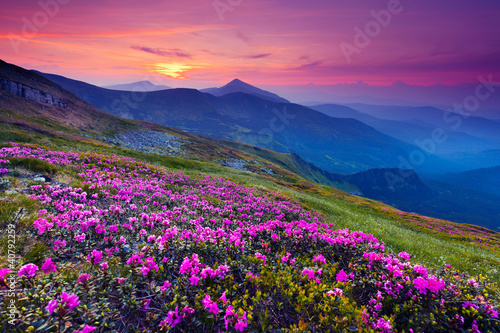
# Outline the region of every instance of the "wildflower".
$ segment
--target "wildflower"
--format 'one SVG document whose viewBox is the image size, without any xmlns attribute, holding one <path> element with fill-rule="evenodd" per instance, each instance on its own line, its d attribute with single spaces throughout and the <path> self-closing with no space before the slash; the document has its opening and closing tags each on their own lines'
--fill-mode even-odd
<svg viewBox="0 0 500 333">
<path fill-rule="evenodd" d="M 47 258 L 45 262 L 42 265 L 42 271 L 45 273 L 56 272 L 57 270 L 57 266 L 52 262 L 51 258 Z"/>
<path fill-rule="evenodd" d="M 343 271 L 345 270 L 341 270 L 337 273 L 336 278 L 336 280 L 339 282 L 343 282 L 347 281 L 348 275 Z"/>
<path fill-rule="evenodd" d="M 401 258 L 409 261 L 411 258 L 410 254 L 409 254 L 406 252 L 401 252 L 397 255 Z"/>
<path fill-rule="evenodd" d="M 222 296 L 216 301 L 223 301 L 226 306 L 227 303 L 226 292 L 223 292 Z"/>
<path fill-rule="evenodd" d="M 244 316 L 238 317 L 237 322 L 234 327 L 237 330 L 241 332 L 243 332 L 246 327 L 247 327 L 247 315 L 245 311 L 243 315 Z"/>
<path fill-rule="evenodd" d="M 100 266 L 103 271 L 107 270 L 109 267 L 107 260 L 106 262 L 101 263 Z"/>
<path fill-rule="evenodd" d="M 117 279 L 117 283 L 121 285 L 123 283 L 127 281 L 127 278 L 123 278 L 119 277 Z"/>
<path fill-rule="evenodd" d="M 312 261 L 314 262 L 319 261 L 317 262 L 321 262 L 325 264 L 326 264 L 326 261 L 323 255 L 322 254 L 318 254 L 320 255 L 315 256 Z"/>
<path fill-rule="evenodd" d="M 81 243 L 85 240 L 86 236 L 85 233 L 83 233 L 79 235 L 75 235 L 74 238 L 77 242 Z"/>
<path fill-rule="evenodd" d="M 89 325 L 85 325 L 83 329 L 84 330 L 78 331 L 74 332 L 76 333 L 90 333 L 96 329 L 97 328 Z"/>
<path fill-rule="evenodd" d="M 11 269 L 1 268 L 0 271 L 0 281 L 3 281 L 5 279 L 5 275 L 9 274 L 12 270 Z"/>
<path fill-rule="evenodd" d="M 232 320 L 233 319 L 232 317 L 236 316 L 236 313 L 233 312 L 233 306 L 231 305 L 229 305 L 226 310 L 224 317 L 225 327 L 227 331 L 228 329 L 228 325 Z"/>
<path fill-rule="evenodd" d="M 343 291 L 341 289 L 337 288 L 336 287 L 333 291 L 331 290 L 326 293 L 327 296 L 335 296 L 342 297 L 343 295 Z"/>
<path fill-rule="evenodd" d="M 218 313 L 219 309 L 216 302 L 212 301 L 211 302 L 210 295 L 207 294 L 203 300 L 202 301 L 203 305 L 204 304 L 206 310 L 211 313 L 216 314 Z"/>
<path fill-rule="evenodd" d="M 198 283 L 200 279 L 200 278 L 194 275 L 189 278 L 190 284 L 196 286 Z"/>
<path fill-rule="evenodd" d="M 392 327 L 391 323 L 388 319 L 387 321 L 382 318 L 379 318 L 376 325 L 377 327 L 378 328 L 382 330 L 382 332 L 390 332 L 390 331 Z"/>
<path fill-rule="evenodd" d="M 58 307 L 58 301 L 56 300 L 51 300 L 45 308 L 50 314 L 53 314 L 54 310 Z"/>
<path fill-rule="evenodd" d="M 142 305 L 140 311 L 147 311 L 147 307 L 148 308 L 151 301 L 151 299 L 144 299 L 142 303 Z"/>
<path fill-rule="evenodd" d="M 29 278 L 30 278 L 34 277 L 39 269 L 37 265 L 30 263 L 23 266 L 19 269 L 18 274 L 19 277 L 26 276 Z"/>
<path fill-rule="evenodd" d="M 420 274 L 424 277 L 427 277 L 428 273 L 427 274 L 427 269 L 424 267 L 419 265 L 415 265 L 413 268 L 413 269 L 416 273 Z"/>
<path fill-rule="evenodd" d="M 92 262 L 95 266 L 96 265 L 100 263 L 102 259 L 102 252 L 97 250 L 93 250 L 91 254 L 87 257 L 87 260 L 92 260 Z"/>
<path fill-rule="evenodd" d="M 164 281 L 163 287 L 162 285 L 160 288 L 162 291 L 166 291 L 172 284 L 171 284 L 168 280 Z"/>
<path fill-rule="evenodd" d="M 70 311 L 80 304 L 80 302 L 78 296 L 73 294 L 69 294 L 65 292 L 64 291 L 61 295 L 61 297 L 62 301 L 66 303 L 66 304 L 69 308 L 69 312 Z"/>
<path fill-rule="evenodd" d="M 77 282 L 80 283 L 85 284 L 90 277 L 90 274 L 81 274 L 78 278 Z"/>
<path fill-rule="evenodd" d="M 435 276 L 430 276 L 427 281 L 427 288 L 432 292 L 437 292 L 445 288 L 445 284 L 444 280 L 436 278 Z"/>
<path fill-rule="evenodd" d="M 51 228 L 53 227 L 53 223 L 48 222 L 46 219 L 42 218 L 37 218 L 33 223 L 34 227 L 38 229 L 39 236 L 40 235 L 42 235 L 46 230 Z"/>
<path fill-rule="evenodd" d="M 414 284 L 416 289 L 421 293 L 425 295 L 427 294 L 427 291 L 428 283 L 426 279 L 422 277 L 419 277 L 413 280 L 413 282 Z"/>
<path fill-rule="evenodd" d="M 267 257 L 264 255 L 258 252 L 256 254 L 255 252 L 255 257 L 259 259 L 263 260 L 263 265 L 266 265 L 266 261 Z"/>
</svg>

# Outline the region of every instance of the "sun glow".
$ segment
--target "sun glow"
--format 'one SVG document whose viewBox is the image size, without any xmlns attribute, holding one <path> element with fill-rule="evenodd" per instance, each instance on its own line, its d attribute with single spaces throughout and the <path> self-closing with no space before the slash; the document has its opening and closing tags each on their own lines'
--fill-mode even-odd
<svg viewBox="0 0 500 333">
<path fill-rule="evenodd" d="M 158 73 L 177 79 L 186 79 L 189 78 L 183 74 L 186 73 L 193 69 L 198 68 L 200 68 L 198 66 L 188 65 L 189 64 L 173 63 L 158 63 L 154 65 L 154 70 Z"/>
</svg>

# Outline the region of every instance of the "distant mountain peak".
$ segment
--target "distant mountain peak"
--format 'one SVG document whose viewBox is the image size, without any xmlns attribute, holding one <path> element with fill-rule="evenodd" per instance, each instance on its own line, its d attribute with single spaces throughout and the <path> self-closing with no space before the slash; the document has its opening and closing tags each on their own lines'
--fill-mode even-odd
<svg viewBox="0 0 500 333">
<path fill-rule="evenodd" d="M 126 84 L 119 84 L 115 85 L 105 86 L 103 88 L 114 90 L 129 91 L 141 91 L 146 92 L 164 90 L 170 89 L 172 88 L 164 85 L 157 85 L 147 80 L 141 80 L 143 81 L 139 81 Z"/>
<path fill-rule="evenodd" d="M 224 86 L 217 88 L 210 88 L 199 90 L 202 92 L 211 94 L 217 96 L 221 96 L 229 94 L 238 92 L 256 96 L 269 100 L 276 102 L 285 103 L 289 103 L 289 101 L 273 93 L 266 91 L 254 86 L 247 83 L 237 78 L 235 78 Z"/>
</svg>

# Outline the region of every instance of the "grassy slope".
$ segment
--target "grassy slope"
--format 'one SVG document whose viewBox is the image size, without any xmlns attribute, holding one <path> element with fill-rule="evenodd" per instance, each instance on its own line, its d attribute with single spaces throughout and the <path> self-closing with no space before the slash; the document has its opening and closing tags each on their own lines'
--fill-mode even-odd
<svg viewBox="0 0 500 333">
<path fill-rule="evenodd" d="M 0 141 L 37 142 L 53 149 L 125 155 L 165 167 L 173 171 L 182 171 L 189 175 L 208 174 L 228 178 L 245 185 L 266 188 L 279 191 L 299 201 L 304 205 L 325 214 L 328 220 L 340 228 L 347 228 L 372 234 L 385 242 L 387 247 L 395 252 L 406 251 L 414 255 L 417 261 L 433 267 L 441 266 L 446 263 L 471 273 L 475 267 L 480 273 L 486 273 L 499 282 L 500 274 L 497 269 L 500 265 L 500 234 L 478 227 L 423 217 L 415 214 L 407 214 L 384 204 L 364 198 L 353 196 L 330 187 L 318 185 L 305 180 L 281 168 L 284 177 L 274 177 L 229 169 L 210 162 L 188 159 L 147 154 L 86 139 L 80 139 L 62 134 L 50 136 L 45 133 L 39 133 L 29 128 L 20 128 L 3 122 L 0 126 Z M 4 200 L 0 205 L 1 209 L 12 209 L 16 205 L 22 205 L 29 209 L 31 205 L 27 203 L 25 198 L 17 197 L 14 201 L 22 200 L 23 202 L 6 205 Z M 445 230 L 460 229 L 462 234 L 449 234 Z M 279 165 L 273 165 L 274 170 L 280 170 Z M 202 152 L 208 154 L 205 146 Z M 204 159 L 203 155 L 196 158 Z M 240 152 L 239 157 L 245 157 Z M 4 213 L 2 218 L 9 215 Z M 31 220 L 28 215 L 26 221 Z M 491 246 L 482 245 L 487 243 Z"/>
</svg>

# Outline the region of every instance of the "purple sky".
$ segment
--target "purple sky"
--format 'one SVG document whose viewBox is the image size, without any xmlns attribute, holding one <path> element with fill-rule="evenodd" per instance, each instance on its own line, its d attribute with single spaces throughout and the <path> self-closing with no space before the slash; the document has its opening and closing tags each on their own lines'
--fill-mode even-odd
<svg viewBox="0 0 500 333">
<path fill-rule="evenodd" d="M 23 67 L 62 75 L 100 85 L 149 80 L 175 87 L 207 87 L 223 84 L 237 77 L 251 84 L 262 86 L 304 85 L 308 84 L 327 85 L 362 81 L 371 85 L 389 85 L 396 81 L 422 85 L 441 83 L 447 85 L 463 82 L 477 82 L 477 76 L 491 74 L 500 82 L 500 0 L 461 1 L 457 0 L 334 0 L 261 0 L 194 0 L 190 1 L 152 0 L 135 1 L 127 0 L 46 0 L 4 1 L 0 15 L 0 58 Z M 377 24 L 371 12 L 379 12 L 393 10 L 388 24 Z M 355 44 L 356 27 L 372 36 L 369 41 Z M 352 52 L 346 58 L 341 46 Z M 53 4 L 44 10 L 40 3 Z"/>
</svg>

